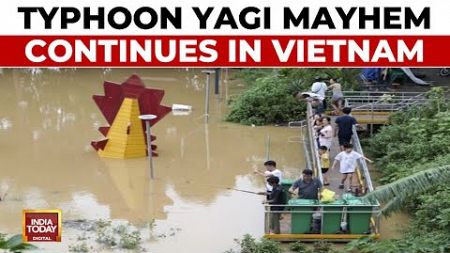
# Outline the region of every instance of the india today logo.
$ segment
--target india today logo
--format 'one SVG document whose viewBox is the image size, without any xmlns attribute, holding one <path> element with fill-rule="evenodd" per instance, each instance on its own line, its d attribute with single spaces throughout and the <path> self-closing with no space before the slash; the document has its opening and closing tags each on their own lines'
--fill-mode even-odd
<svg viewBox="0 0 450 253">
<path fill-rule="evenodd" d="M 56 209 L 54 210 L 23 210 L 23 241 L 28 242 L 61 242 L 61 210 Z"/>
</svg>

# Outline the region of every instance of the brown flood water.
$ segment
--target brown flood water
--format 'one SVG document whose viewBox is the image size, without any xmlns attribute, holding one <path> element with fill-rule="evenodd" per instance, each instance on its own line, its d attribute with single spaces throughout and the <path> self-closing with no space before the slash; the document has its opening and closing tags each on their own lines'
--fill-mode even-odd
<svg viewBox="0 0 450 253">
<path fill-rule="evenodd" d="M 117 221 L 127 221 L 140 228 L 143 235 L 143 246 L 147 251 L 159 253 L 180 252 L 212 253 L 225 251 L 234 245 L 233 239 L 248 233 L 259 238 L 263 233 L 263 209 L 260 196 L 226 190 L 230 187 L 254 191 L 263 189 L 263 180 L 252 173 L 254 167 L 262 168 L 266 153 L 265 144 L 267 134 L 271 137 L 270 157 L 278 162 L 281 169 L 297 174 L 304 165 L 302 146 L 298 143 L 288 142 L 288 138 L 298 134 L 298 130 L 284 127 L 254 127 L 225 123 L 226 98 L 234 91 L 239 90 L 239 82 L 225 80 L 219 97 L 213 96 L 213 85 L 211 85 L 210 121 L 207 126 L 203 123 L 205 75 L 199 70 L 175 69 L 124 69 L 32 70 L 6 69 L 0 76 L 0 102 L 0 191 L 8 193 L 6 200 L 0 203 L 0 232 L 21 233 L 22 209 L 62 209 L 64 221 L 106 219 Z M 103 126 L 106 122 L 91 97 L 95 94 L 104 94 L 102 84 L 104 80 L 120 83 L 133 73 L 139 74 L 147 86 L 164 89 L 166 93 L 162 104 L 170 106 L 174 103 L 192 105 L 193 113 L 187 116 L 168 115 L 153 128 L 160 157 L 153 159 L 157 177 L 152 182 L 148 178 L 148 163 L 147 159 L 116 160 L 100 158 L 90 146 L 90 141 L 102 138 L 96 127 Z M 81 231 L 75 228 L 63 226 L 63 243 L 37 243 L 46 252 L 68 252 L 68 245 L 73 244 Z M 155 218 L 154 238 L 150 239 L 148 224 Z"/>
</svg>

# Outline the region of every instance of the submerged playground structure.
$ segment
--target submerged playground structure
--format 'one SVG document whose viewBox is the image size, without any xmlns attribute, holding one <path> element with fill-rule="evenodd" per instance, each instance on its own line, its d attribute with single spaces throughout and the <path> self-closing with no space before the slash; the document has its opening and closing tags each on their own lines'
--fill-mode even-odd
<svg viewBox="0 0 450 253">
<path fill-rule="evenodd" d="M 104 85 L 105 96 L 95 95 L 92 97 L 106 119 L 110 126 L 100 127 L 99 130 L 106 138 L 99 141 L 93 141 L 91 144 L 97 151 L 100 157 L 115 158 L 122 158 L 120 159 L 143 157 L 147 156 L 147 145 L 150 145 L 146 139 L 144 129 L 144 121 L 138 118 L 141 115 L 151 114 L 157 116 L 156 118 L 151 120 L 151 124 L 154 125 L 171 111 L 170 107 L 160 105 L 164 95 L 164 90 L 146 88 L 140 77 L 136 75 L 131 75 L 124 83 L 120 84 L 105 81 Z M 152 155 L 156 156 L 156 145 L 151 145 Z M 151 136 L 151 141 L 155 140 L 156 136 Z"/>
</svg>

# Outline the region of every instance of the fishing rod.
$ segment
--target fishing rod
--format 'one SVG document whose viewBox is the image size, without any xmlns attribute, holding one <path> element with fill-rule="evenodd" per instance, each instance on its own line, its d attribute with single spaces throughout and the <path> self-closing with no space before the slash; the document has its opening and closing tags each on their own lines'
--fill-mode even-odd
<svg viewBox="0 0 450 253">
<path fill-rule="evenodd" d="M 244 190 L 233 188 L 228 187 L 225 189 L 230 190 L 231 190 L 247 193 L 251 194 L 262 195 L 257 192 L 250 191 Z"/>
<path fill-rule="evenodd" d="M 202 186 L 214 188 L 219 189 L 220 189 L 224 190 L 222 189 L 237 191 L 251 194 L 260 195 L 262 195 L 257 192 L 251 191 L 238 189 L 236 188 L 228 187 L 218 186 L 212 185 L 202 184 Z M 190 183 L 190 181 L 186 181 L 186 183 Z"/>
</svg>

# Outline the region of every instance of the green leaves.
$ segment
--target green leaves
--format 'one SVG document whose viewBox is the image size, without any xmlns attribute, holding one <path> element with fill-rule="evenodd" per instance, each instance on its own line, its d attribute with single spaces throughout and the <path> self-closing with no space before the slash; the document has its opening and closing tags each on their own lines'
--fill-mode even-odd
<svg viewBox="0 0 450 253">
<path fill-rule="evenodd" d="M 238 76 L 246 83 L 248 88 L 237 97 L 230 102 L 230 111 L 227 120 L 233 122 L 248 125 L 263 125 L 275 123 L 277 124 L 300 120 L 305 117 L 306 103 L 296 101 L 292 94 L 301 91 L 309 91 L 315 76 L 319 76 L 325 79 L 334 78 L 340 81 L 344 89 L 353 90 L 357 84 L 356 78 L 358 70 L 352 69 L 308 69 L 301 68 L 297 69 L 269 69 L 265 70 L 257 69 L 243 69 Z"/>
<path fill-rule="evenodd" d="M 237 99 L 231 102 L 230 112 L 226 120 L 233 122 L 249 125 L 262 125 L 274 123 L 284 123 L 293 120 L 298 120 L 304 117 L 305 111 L 305 104 L 298 103 L 288 90 L 288 85 L 286 80 L 274 75 L 257 79 L 255 84 L 242 93 Z"/>
<path fill-rule="evenodd" d="M 379 201 L 388 204 L 383 208 L 383 212 L 387 214 L 393 211 L 397 211 L 403 207 L 402 205 L 405 200 L 412 196 L 416 196 L 420 194 L 424 193 L 433 187 L 435 187 L 443 183 L 450 181 L 450 165 L 446 165 L 421 171 L 409 176 L 376 188 L 376 190 L 363 197 L 370 201 L 378 200 Z"/>
<path fill-rule="evenodd" d="M 241 240 L 237 239 L 235 240 L 238 245 L 239 245 L 239 249 L 235 250 L 229 250 L 225 252 L 227 253 L 283 253 L 280 243 L 263 238 L 259 242 L 254 239 L 251 235 L 247 234 L 245 234 Z"/>
<path fill-rule="evenodd" d="M 7 240 L 6 239 L 6 235 L 4 234 L 0 234 L 0 249 L 4 249 L 9 251 L 12 252 L 21 252 L 26 250 L 37 249 L 37 247 L 33 245 L 28 243 L 24 243 L 22 239 L 22 235 L 18 234 L 11 237 Z"/>
<path fill-rule="evenodd" d="M 377 166 L 382 172 L 381 182 L 387 183 L 366 196 L 367 199 L 377 199 L 384 204 L 383 211 L 386 215 L 390 212 L 402 209 L 411 212 L 412 220 L 409 230 L 403 239 L 394 240 L 373 241 L 369 239 L 363 239 L 353 242 L 350 246 L 351 252 L 372 253 L 384 253 L 409 252 L 413 253 L 450 252 L 450 189 L 449 185 L 450 179 L 450 104 L 444 100 L 442 89 L 433 89 L 426 95 L 431 101 L 426 106 L 410 108 L 406 111 L 395 114 L 391 119 L 392 125 L 384 127 L 370 142 L 370 152 L 377 157 Z"/>
<path fill-rule="evenodd" d="M 400 123 L 382 128 L 378 134 L 370 140 L 370 152 L 377 158 L 377 167 L 381 169 L 383 175 L 382 182 L 390 182 L 400 178 L 404 175 L 395 175 L 397 169 L 405 166 L 410 167 L 416 164 L 428 162 L 444 154 L 450 153 L 450 124 L 450 113 L 446 111 L 445 112 L 437 113 L 429 118 L 411 118 Z"/>
<path fill-rule="evenodd" d="M 369 237 L 362 238 L 354 241 L 348 244 L 345 252 L 358 253 L 427 253 L 450 252 L 450 237 L 448 234 L 436 232 L 431 232 L 418 237 L 408 233 L 404 238 L 400 239 L 380 240 L 375 240 Z"/>
</svg>

